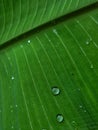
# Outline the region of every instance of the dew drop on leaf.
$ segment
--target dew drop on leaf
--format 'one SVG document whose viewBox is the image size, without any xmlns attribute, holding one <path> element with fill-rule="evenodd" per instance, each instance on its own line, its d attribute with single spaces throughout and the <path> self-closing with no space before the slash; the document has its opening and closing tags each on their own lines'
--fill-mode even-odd
<svg viewBox="0 0 98 130">
<path fill-rule="evenodd" d="M 92 64 L 90 67 L 92 70 L 94 68 Z"/>
<path fill-rule="evenodd" d="M 89 43 L 89 41 L 86 41 L 87 46 Z"/>
<path fill-rule="evenodd" d="M 12 104 L 11 106 L 10 104 L 10 108 L 13 108 Z"/>
<path fill-rule="evenodd" d="M 62 114 L 58 114 L 56 117 L 57 121 L 60 123 L 64 121 L 64 118 Z"/>
<path fill-rule="evenodd" d="M 23 48 L 23 45 L 20 45 L 21 48 Z"/>
<path fill-rule="evenodd" d="M 55 33 L 57 35 L 58 34 L 56 29 L 53 29 L 53 33 Z"/>
<path fill-rule="evenodd" d="M 11 126 L 12 130 L 14 127 L 15 126 Z"/>
<path fill-rule="evenodd" d="M 60 89 L 57 87 L 53 87 L 52 90 L 53 95 L 55 95 L 55 96 L 60 94 Z"/>
<path fill-rule="evenodd" d="M 81 105 L 78 107 L 83 108 L 83 106 Z"/>
<path fill-rule="evenodd" d="M 11 79 L 14 80 L 14 76 L 12 76 Z"/>
<path fill-rule="evenodd" d="M 32 41 L 28 40 L 28 44 L 29 43 Z"/>
<path fill-rule="evenodd" d="M 77 129 L 78 124 L 77 123 L 76 121 L 72 121 L 72 123 L 73 127 Z"/>
<path fill-rule="evenodd" d="M 88 111 L 84 110 L 85 113 Z"/>
<path fill-rule="evenodd" d="M 16 107 L 18 107 L 17 103 L 15 106 Z"/>
</svg>

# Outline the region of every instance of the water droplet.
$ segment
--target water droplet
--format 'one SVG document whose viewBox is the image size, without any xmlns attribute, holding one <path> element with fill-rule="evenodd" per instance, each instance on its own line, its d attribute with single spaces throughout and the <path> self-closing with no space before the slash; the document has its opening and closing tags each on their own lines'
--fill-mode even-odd
<svg viewBox="0 0 98 130">
<path fill-rule="evenodd" d="M 8 57 L 8 61 L 9 60 L 12 58 Z"/>
<path fill-rule="evenodd" d="M 12 104 L 11 106 L 10 104 L 10 108 L 13 108 Z"/>
<path fill-rule="evenodd" d="M 58 114 L 56 117 L 57 121 L 60 123 L 64 121 L 64 118 L 62 114 Z"/>
<path fill-rule="evenodd" d="M 14 76 L 12 76 L 11 79 L 14 80 Z"/>
<path fill-rule="evenodd" d="M 88 111 L 84 110 L 85 113 Z"/>
<path fill-rule="evenodd" d="M 14 127 L 15 126 L 11 126 L 12 130 Z"/>
<path fill-rule="evenodd" d="M 91 64 L 90 68 L 93 69 L 95 67 Z"/>
<path fill-rule="evenodd" d="M 50 42 L 51 42 L 50 38 L 49 41 Z"/>
<path fill-rule="evenodd" d="M 56 29 L 53 29 L 53 34 L 54 32 L 57 36 L 58 33 Z"/>
<path fill-rule="evenodd" d="M 72 121 L 72 123 L 73 127 L 77 128 L 78 125 L 76 121 Z"/>
<path fill-rule="evenodd" d="M 77 122 L 73 121 L 72 120 L 72 124 L 75 124 Z"/>
<path fill-rule="evenodd" d="M 53 87 L 52 90 L 53 95 L 55 95 L 55 96 L 60 94 L 60 89 L 57 87 Z"/>
<path fill-rule="evenodd" d="M 29 43 L 32 41 L 28 40 L 28 44 Z"/>
<path fill-rule="evenodd" d="M 90 39 L 86 41 L 86 44 L 89 45 L 92 41 L 92 39 Z"/>
<path fill-rule="evenodd" d="M 11 110 L 11 114 L 13 111 L 14 110 Z"/>
<path fill-rule="evenodd" d="M 83 106 L 81 105 L 78 107 L 83 108 Z"/>
<path fill-rule="evenodd" d="M 82 89 L 78 88 L 78 92 L 79 91 Z"/>
<path fill-rule="evenodd" d="M 87 46 L 89 43 L 89 41 L 86 41 Z"/>
<path fill-rule="evenodd" d="M 23 45 L 20 45 L 21 48 L 23 48 Z"/>
<path fill-rule="evenodd" d="M 18 107 L 17 103 L 15 106 L 16 107 Z"/>
</svg>

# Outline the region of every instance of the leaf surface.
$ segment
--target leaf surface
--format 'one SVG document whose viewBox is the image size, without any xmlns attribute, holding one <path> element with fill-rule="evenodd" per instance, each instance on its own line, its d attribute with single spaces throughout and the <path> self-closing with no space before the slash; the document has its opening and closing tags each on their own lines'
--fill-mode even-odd
<svg viewBox="0 0 98 130">
<path fill-rule="evenodd" d="M 8 19 L 7 15 L 9 14 L 11 16 L 12 8 L 7 12 L 3 11 L 2 15 L 0 17 L 3 21 L 3 14 L 6 14 L 5 21 L 2 25 L 0 24 L 2 32 L 0 36 L 1 36 L 0 57 L 0 129 L 3 130 L 58 130 L 98 130 L 98 101 L 97 103 L 98 95 L 98 55 L 98 3 L 94 4 L 96 2 L 94 0 L 76 1 L 72 0 L 68 1 L 52 1 L 56 4 L 47 1 L 48 5 L 44 7 L 45 1 L 31 1 L 35 4 L 26 4 L 25 0 L 23 4 L 21 0 L 21 6 L 26 9 L 21 9 L 21 13 L 16 13 L 17 15 L 13 15 L 13 17 L 9 17 L 9 19 L 13 18 L 16 16 L 17 21 L 10 22 L 10 20 L 6 21 Z M 3 8 L 2 4 L 7 4 L 5 9 L 12 7 L 9 3 L 5 0 L 0 6 Z M 37 12 L 35 9 L 33 13 L 25 13 L 35 8 L 37 3 L 39 7 Z M 17 11 L 19 11 L 18 0 L 16 4 L 12 4 L 14 10 L 17 6 Z M 42 24 L 47 22 L 52 19 L 56 20 L 54 24 L 53 21 L 43 25 Z M 89 5 L 89 6 L 78 11 L 78 9 L 83 7 Z M 55 19 L 65 14 L 66 14 L 63 18 Z M 75 13 L 68 14 L 70 12 L 74 11 L 77 10 Z M 36 19 L 34 15 L 36 11 Z M 56 88 L 55 92 L 52 88 Z M 35 26 L 37 28 L 34 30 Z M 18 20 L 18 24 L 16 24 Z M 22 33 L 27 32 L 24 34 Z"/>
</svg>

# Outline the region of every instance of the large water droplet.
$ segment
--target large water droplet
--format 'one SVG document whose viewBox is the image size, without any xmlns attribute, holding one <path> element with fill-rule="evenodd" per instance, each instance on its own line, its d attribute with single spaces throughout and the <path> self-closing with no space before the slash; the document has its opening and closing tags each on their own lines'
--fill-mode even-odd
<svg viewBox="0 0 98 130">
<path fill-rule="evenodd" d="M 56 117 L 57 121 L 60 123 L 64 121 L 64 118 L 62 114 L 58 114 Z"/>
<path fill-rule="evenodd" d="M 53 95 L 55 95 L 55 96 L 60 94 L 60 89 L 57 87 L 53 87 L 52 90 Z"/>
</svg>

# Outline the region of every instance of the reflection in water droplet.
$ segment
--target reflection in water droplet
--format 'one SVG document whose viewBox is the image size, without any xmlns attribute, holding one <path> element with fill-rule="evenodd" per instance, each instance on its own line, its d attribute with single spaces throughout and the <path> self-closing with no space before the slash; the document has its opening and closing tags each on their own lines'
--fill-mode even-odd
<svg viewBox="0 0 98 130">
<path fill-rule="evenodd" d="M 11 79 L 14 80 L 14 76 L 12 76 Z"/>
<path fill-rule="evenodd" d="M 52 90 L 53 95 L 55 95 L 55 96 L 60 94 L 60 89 L 57 87 L 53 87 Z"/>
<path fill-rule="evenodd" d="M 62 114 L 58 114 L 56 117 L 57 121 L 60 123 L 64 121 L 64 118 Z"/>
<path fill-rule="evenodd" d="M 86 41 L 87 46 L 90 42 L 88 41 Z"/>
<path fill-rule="evenodd" d="M 29 43 L 32 41 L 28 40 L 28 44 Z"/>
</svg>

